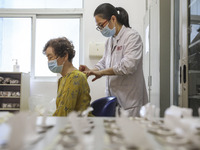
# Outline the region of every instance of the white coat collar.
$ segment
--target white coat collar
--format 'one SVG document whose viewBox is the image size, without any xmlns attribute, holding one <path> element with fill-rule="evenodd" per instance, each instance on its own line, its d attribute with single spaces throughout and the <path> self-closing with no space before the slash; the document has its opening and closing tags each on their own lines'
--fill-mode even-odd
<svg viewBox="0 0 200 150">
<path fill-rule="evenodd" d="M 126 28 L 123 24 L 122 27 L 117 35 L 113 37 L 113 39 L 118 41 L 121 37 L 125 31 Z"/>
</svg>

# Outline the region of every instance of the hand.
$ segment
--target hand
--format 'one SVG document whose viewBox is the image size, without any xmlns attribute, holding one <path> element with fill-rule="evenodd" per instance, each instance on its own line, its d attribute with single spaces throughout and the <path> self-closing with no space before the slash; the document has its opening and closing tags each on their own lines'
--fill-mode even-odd
<svg viewBox="0 0 200 150">
<path fill-rule="evenodd" d="M 80 65 L 79 67 L 79 71 L 83 72 L 86 71 L 90 71 L 90 69 L 85 65 Z"/>
<path fill-rule="evenodd" d="M 93 75 L 96 77 L 92 79 L 92 82 L 102 77 L 103 76 L 101 72 L 102 71 L 84 71 L 84 73 L 88 76 L 86 77 Z"/>
</svg>

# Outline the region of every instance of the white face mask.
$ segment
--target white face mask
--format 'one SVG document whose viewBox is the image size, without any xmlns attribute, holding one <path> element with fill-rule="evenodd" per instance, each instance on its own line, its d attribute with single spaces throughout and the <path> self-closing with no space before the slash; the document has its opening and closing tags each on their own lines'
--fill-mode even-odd
<svg viewBox="0 0 200 150">
<path fill-rule="evenodd" d="M 113 29 L 110 29 L 108 26 L 108 24 L 100 31 L 102 34 L 103 35 L 106 37 L 110 37 L 115 35 L 116 31 L 116 30 L 115 26 Z"/>
<path fill-rule="evenodd" d="M 59 65 L 58 67 L 57 63 L 57 59 L 49 61 L 48 62 L 48 66 L 50 70 L 54 73 L 61 73 L 62 69 L 63 69 L 63 65 Z"/>
</svg>

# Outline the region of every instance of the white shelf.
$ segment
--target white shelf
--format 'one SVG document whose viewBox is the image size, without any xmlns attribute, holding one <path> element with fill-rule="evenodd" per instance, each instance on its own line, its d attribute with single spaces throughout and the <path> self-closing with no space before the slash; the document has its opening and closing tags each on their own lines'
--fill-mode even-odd
<svg viewBox="0 0 200 150">
<path fill-rule="evenodd" d="M 199 24 L 200 20 L 200 15 L 190 15 L 190 24 Z"/>
<path fill-rule="evenodd" d="M 0 86 L 21 86 L 21 84 L 0 84 Z"/>
<path fill-rule="evenodd" d="M 195 99 L 199 99 L 200 101 L 200 95 L 195 95 L 193 96 L 189 96 L 189 98 Z"/>
<path fill-rule="evenodd" d="M 196 45 L 200 43 L 200 40 L 197 41 L 189 45 L 189 48 L 191 48 Z"/>
<path fill-rule="evenodd" d="M 189 73 L 192 74 L 200 74 L 200 70 L 189 70 Z"/>
<path fill-rule="evenodd" d="M 16 111 L 14 110 L 18 111 L 21 109 L 19 108 L 0 108 L 0 110 L 7 111 Z"/>
<path fill-rule="evenodd" d="M 0 98 L 20 98 L 20 96 L 0 96 Z"/>
</svg>

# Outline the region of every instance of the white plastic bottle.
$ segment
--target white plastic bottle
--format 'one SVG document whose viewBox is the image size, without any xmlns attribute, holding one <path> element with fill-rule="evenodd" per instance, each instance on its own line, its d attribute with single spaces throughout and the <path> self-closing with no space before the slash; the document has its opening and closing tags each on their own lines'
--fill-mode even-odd
<svg viewBox="0 0 200 150">
<path fill-rule="evenodd" d="M 16 59 L 12 59 L 16 61 L 14 65 L 13 66 L 13 72 L 19 72 L 20 70 L 20 66 L 18 64 L 18 60 Z"/>
</svg>

